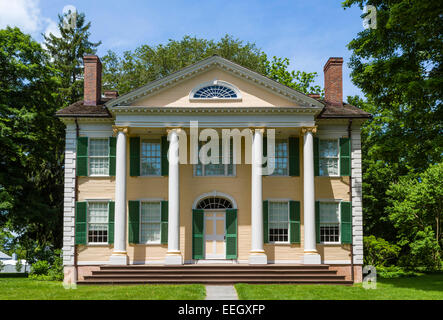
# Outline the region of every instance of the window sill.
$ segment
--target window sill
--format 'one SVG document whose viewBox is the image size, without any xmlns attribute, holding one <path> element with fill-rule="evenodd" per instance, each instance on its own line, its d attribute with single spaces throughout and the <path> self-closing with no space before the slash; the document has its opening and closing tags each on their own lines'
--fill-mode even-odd
<svg viewBox="0 0 443 320">
<path fill-rule="evenodd" d="M 293 245 L 292 243 L 288 242 L 269 242 L 265 244 L 270 245 L 285 246 L 287 246 Z"/>
<path fill-rule="evenodd" d="M 327 245 L 325 246 L 332 245 L 340 245 L 343 243 L 339 242 L 322 242 L 317 244 L 322 245 Z"/>
<path fill-rule="evenodd" d="M 234 178 L 237 176 L 235 175 L 205 175 L 203 176 L 193 175 L 193 177 L 200 178 L 221 178 L 219 177 L 226 178 Z"/>
<path fill-rule="evenodd" d="M 107 247 L 112 246 L 112 244 L 106 243 L 90 243 L 86 244 L 86 246 L 91 247 Z"/>
</svg>

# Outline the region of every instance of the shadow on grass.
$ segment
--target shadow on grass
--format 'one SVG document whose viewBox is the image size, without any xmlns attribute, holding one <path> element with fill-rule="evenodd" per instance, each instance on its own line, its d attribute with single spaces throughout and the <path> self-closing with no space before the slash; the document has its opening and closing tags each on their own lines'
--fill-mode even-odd
<svg viewBox="0 0 443 320">
<path fill-rule="evenodd" d="M 401 288 L 408 288 L 417 290 L 430 291 L 443 291 L 443 272 L 438 272 L 434 273 L 429 273 L 422 275 L 410 277 L 404 277 L 392 279 L 387 279 L 379 278 L 377 281 L 384 284 L 390 285 L 394 287 Z"/>
<path fill-rule="evenodd" d="M 28 278 L 28 273 L 0 273 L 0 278 Z"/>
</svg>

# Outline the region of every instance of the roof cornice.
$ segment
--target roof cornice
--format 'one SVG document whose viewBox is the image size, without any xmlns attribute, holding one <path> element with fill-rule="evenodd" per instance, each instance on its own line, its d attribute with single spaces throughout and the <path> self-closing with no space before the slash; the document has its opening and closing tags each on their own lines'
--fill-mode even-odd
<svg viewBox="0 0 443 320">
<path fill-rule="evenodd" d="M 160 79 L 149 83 L 128 93 L 106 103 L 106 107 L 121 106 L 127 106 L 137 100 L 157 93 L 165 89 L 213 68 L 219 68 L 233 74 L 241 77 L 250 82 L 265 88 L 265 89 L 296 103 L 303 107 L 323 107 L 324 104 L 296 90 L 281 84 L 254 71 L 248 69 L 219 56 L 212 56 Z"/>
<path fill-rule="evenodd" d="M 169 114 L 173 113 L 188 114 L 194 113 L 199 114 L 208 113 L 213 114 L 247 113 L 255 114 L 260 113 L 299 113 L 316 115 L 319 114 L 323 107 L 311 106 L 313 107 L 271 107 L 267 106 L 259 107 L 167 107 L 153 106 L 149 107 L 145 106 L 116 106 L 109 109 L 109 110 L 113 115 L 122 114 L 144 114 L 148 113 L 153 114 Z"/>
</svg>

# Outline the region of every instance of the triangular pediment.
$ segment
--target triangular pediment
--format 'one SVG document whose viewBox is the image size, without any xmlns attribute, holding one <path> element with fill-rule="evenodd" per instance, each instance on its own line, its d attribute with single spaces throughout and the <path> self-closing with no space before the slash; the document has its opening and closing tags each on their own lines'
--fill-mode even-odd
<svg viewBox="0 0 443 320">
<path fill-rule="evenodd" d="M 216 56 L 212 56 L 161 79 L 152 82 L 107 103 L 107 107 L 129 106 L 174 107 L 224 106 L 235 107 L 294 107 L 323 108 L 322 103 L 304 94 L 223 58 Z M 206 83 L 212 81 L 223 81 L 230 84 L 239 90 L 241 98 L 231 100 L 203 100 L 197 101 L 190 98 L 190 92 L 202 83 Z"/>
</svg>

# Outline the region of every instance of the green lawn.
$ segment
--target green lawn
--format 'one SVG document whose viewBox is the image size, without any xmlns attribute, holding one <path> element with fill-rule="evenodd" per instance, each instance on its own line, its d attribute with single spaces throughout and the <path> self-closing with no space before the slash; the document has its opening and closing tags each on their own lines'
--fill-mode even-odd
<svg viewBox="0 0 443 320">
<path fill-rule="evenodd" d="M 443 300 L 443 273 L 406 278 L 390 279 L 378 279 L 376 289 L 364 289 L 360 283 L 353 286 L 315 285 L 257 285 L 239 284 L 235 285 L 239 299 L 260 300 L 419 300 L 423 299 L 430 300 Z"/>
<path fill-rule="evenodd" d="M 122 286 L 78 286 L 77 289 L 65 289 L 61 282 L 32 280 L 25 278 L 0 278 L 0 300 L 107 300 L 109 299 L 118 300 L 195 300 L 204 299 L 206 294 L 204 285 L 144 285 Z"/>
</svg>

